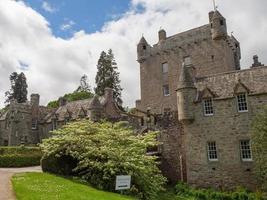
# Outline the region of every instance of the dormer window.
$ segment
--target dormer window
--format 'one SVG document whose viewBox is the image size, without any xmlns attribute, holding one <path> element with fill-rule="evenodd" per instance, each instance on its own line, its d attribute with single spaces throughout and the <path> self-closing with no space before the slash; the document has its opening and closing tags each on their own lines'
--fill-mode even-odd
<svg viewBox="0 0 267 200">
<path fill-rule="evenodd" d="M 239 112 L 247 112 L 248 110 L 247 98 L 247 94 L 245 93 L 241 93 L 239 94 L 238 94 L 236 98 L 237 102 L 238 113 Z"/>
<path fill-rule="evenodd" d="M 203 102 L 204 116 L 212 116 L 214 113 L 213 102 L 212 98 L 206 98 L 208 99 L 204 99 Z"/>
</svg>

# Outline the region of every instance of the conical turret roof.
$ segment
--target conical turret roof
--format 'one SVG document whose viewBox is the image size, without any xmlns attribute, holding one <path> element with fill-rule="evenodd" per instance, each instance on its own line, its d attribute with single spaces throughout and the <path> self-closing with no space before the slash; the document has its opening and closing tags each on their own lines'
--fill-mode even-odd
<svg viewBox="0 0 267 200">
<path fill-rule="evenodd" d="M 188 66 L 187 66 L 183 63 L 179 79 L 178 84 L 178 88 L 176 89 L 191 88 L 195 88 L 194 81 L 192 74 L 192 67 L 193 67 L 192 65 Z"/>
<path fill-rule="evenodd" d="M 143 35 L 141 39 L 140 38 L 139 44 L 148 44 L 145 38 L 144 37 Z"/>
</svg>

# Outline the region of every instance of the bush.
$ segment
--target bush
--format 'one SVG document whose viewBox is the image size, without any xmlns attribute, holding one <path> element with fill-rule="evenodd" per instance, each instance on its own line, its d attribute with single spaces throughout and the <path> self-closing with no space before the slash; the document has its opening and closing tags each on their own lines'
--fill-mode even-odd
<svg viewBox="0 0 267 200">
<path fill-rule="evenodd" d="M 20 167 L 35 166 L 40 165 L 40 160 L 42 156 L 42 154 L 40 150 L 40 148 L 34 147 L 24 147 L 20 146 L 22 147 L 0 147 L 0 167 Z"/>
<path fill-rule="evenodd" d="M 175 187 L 175 193 L 179 195 L 185 197 L 192 197 L 196 200 L 263 200 L 263 194 L 259 192 L 254 193 L 250 193 L 243 189 L 238 188 L 235 192 L 229 193 L 231 192 L 223 192 L 215 191 L 211 189 L 196 189 L 190 188 L 187 184 L 183 183 L 178 183 Z"/>
<path fill-rule="evenodd" d="M 44 155 L 42 159 L 42 166 L 44 171 L 64 175 L 72 174 L 80 177 L 98 188 L 114 192 L 116 175 L 132 175 L 132 187 L 128 194 L 137 194 L 139 198 L 152 200 L 156 198 L 159 191 L 163 190 L 163 186 L 166 181 L 159 170 L 156 156 L 146 156 L 146 149 L 152 146 L 159 145 L 156 141 L 157 133 L 153 132 L 149 133 L 145 136 L 138 136 L 134 135 L 134 131 L 128 127 L 123 123 L 117 123 L 113 124 L 108 122 L 96 123 L 86 120 L 82 120 L 70 124 L 58 130 L 53 132 L 53 137 L 45 140 L 41 146 Z M 68 165 L 64 168 L 63 163 Z"/>
</svg>

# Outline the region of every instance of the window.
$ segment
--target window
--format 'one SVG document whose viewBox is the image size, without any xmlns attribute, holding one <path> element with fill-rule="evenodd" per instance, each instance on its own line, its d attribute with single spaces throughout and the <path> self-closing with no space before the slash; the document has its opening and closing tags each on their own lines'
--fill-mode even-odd
<svg viewBox="0 0 267 200">
<path fill-rule="evenodd" d="M 169 85 L 164 85 L 163 88 L 163 95 L 165 96 L 169 96 L 170 94 L 169 89 Z"/>
<path fill-rule="evenodd" d="M 37 128 L 37 120 L 36 119 L 32 119 L 32 130 L 36 130 Z"/>
<path fill-rule="evenodd" d="M 191 57 L 189 56 L 185 56 L 187 57 L 184 57 L 183 61 L 186 67 L 187 66 L 192 64 Z"/>
<path fill-rule="evenodd" d="M 168 73 L 168 63 L 163 63 L 162 66 L 162 73 Z"/>
<path fill-rule="evenodd" d="M 143 49 L 144 50 L 146 50 L 146 46 L 144 44 Z"/>
<path fill-rule="evenodd" d="M 64 120 L 64 123 L 65 125 L 70 122 L 70 118 L 68 117 L 67 116 Z"/>
<path fill-rule="evenodd" d="M 241 93 L 243 94 L 238 94 L 237 97 L 238 111 L 241 112 L 247 112 L 248 110 L 247 101 L 247 97 L 246 93 Z"/>
<path fill-rule="evenodd" d="M 203 101 L 204 113 L 205 116 L 210 116 L 214 114 L 213 106 L 213 102 L 212 98 L 207 98 L 209 99 L 206 99 Z"/>
<path fill-rule="evenodd" d="M 220 25 L 223 26 L 224 24 L 224 20 L 220 20 Z"/>
<path fill-rule="evenodd" d="M 57 121 L 58 120 L 54 119 L 52 121 L 52 131 L 57 129 Z"/>
<path fill-rule="evenodd" d="M 213 142 L 208 142 L 207 146 L 208 150 L 207 148 L 208 152 L 208 157 L 209 161 L 216 161 L 218 160 L 217 153 L 216 142 L 212 141 Z"/>
<path fill-rule="evenodd" d="M 244 161 L 252 161 L 252 156 L 251 149 L 250 140 L 242 140 L 240 141 L 240 145 L 241 159 Z"/>
<path fill-rule="evenodd" d="M 211 59 L 213 63 L 214 62 L 215 56 L 213 55 L 211 55 Z"/>
</svg>

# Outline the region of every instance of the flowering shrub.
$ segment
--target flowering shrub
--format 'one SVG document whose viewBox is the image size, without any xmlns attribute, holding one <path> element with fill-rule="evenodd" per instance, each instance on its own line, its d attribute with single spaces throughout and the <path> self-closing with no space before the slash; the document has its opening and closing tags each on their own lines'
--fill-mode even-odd
<svg viewBox="0 0 267 200">
<path fill-rule="evenodd" d="M 166 180 L 158 169 L 157 156 L 147 156 L 146 153 L 147 148 L 157 145 L 156 136 L 157 132 L 151 132 L 144 136 L 140 136 L 134 135 L 134 131 L 123 123 L 108 123 L 110 122 L 95 123 L 85 120 L 69 124 L 61 129 L 57 130 L 53 132 L 53 137 L 45 140 L 41 146 L 44 155 L 42 159 L 42 166 L 44 171 L 60 174 L 71 174 L 80 177 L 98 188 L 114 192 L 116 175 L 132 175 L 132 186 L 128 193 L 137 195 L 141 199 L 147 199 L 152 200 L 156 198 L 158 193 L 162 190 Z"/>
</svg>

